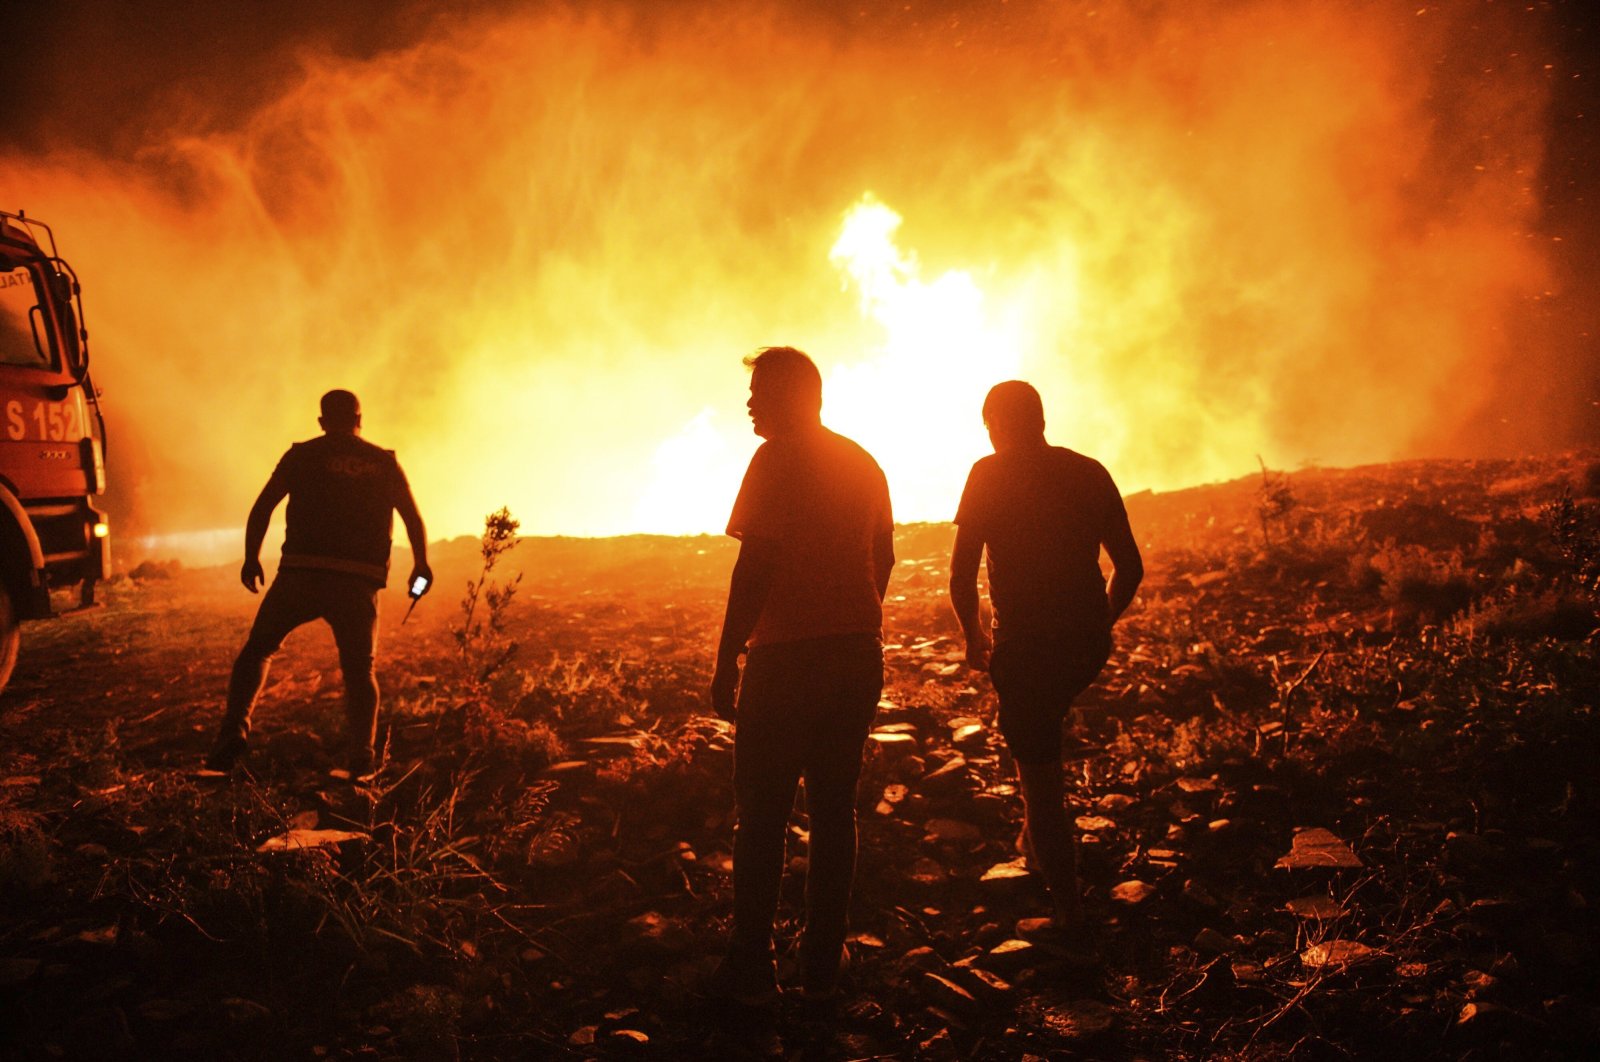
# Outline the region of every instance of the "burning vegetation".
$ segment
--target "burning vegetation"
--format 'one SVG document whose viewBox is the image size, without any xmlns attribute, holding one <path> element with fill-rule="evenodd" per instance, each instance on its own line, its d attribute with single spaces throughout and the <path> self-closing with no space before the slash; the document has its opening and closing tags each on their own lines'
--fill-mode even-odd
<svg viewBox="0 0 1600 1062">
<path fill-rule="evenodd" d="M 880 458 L 902 519 L 948 520 L 964 471 L 984 448 L 976 408 L 987 385 L 1015 376 L 1038 384 L 1059 440 L 1100 456 L 1126 487 L 1167 489 L 1244 474 L 1258 452 L 1276 467 L 1572 443 L 1571 394 L 1537 393 L 1572 353 L 1535 326 L 1559 292 L 1538 199 L 1552 86 L 1569 77 L 1544 13 L 1491 4 L 1423 6 L 1209 2 L 929 4 L 865 13 L 856 5 L 610 5 L 596 12 L 536 2 L 418 20 L 404 42 L 361 59 L 308 45 L 282 60 L 248 103 L 220 75 L 175 87 L 101 139 L 102 150 L 10 151 L 0 157 L 0 187 L 71 234 L 79 269 L 92 287 L 100 382 L 119 402 L 111 481 L 121 536 L 227 527 L 246 506 L 268 456 L 301 431 L 305 398 L 336 384 L 361 393 L 440 531 L 471 534 L 485 509 L 506 502 L 535 534 L 716 530 L 752 444 L 725 372 L 729 358 L 776 339 L 816 353 L 827 377 L 828 422 Z"/>
<path fill-rule="evenodd" d="M 1016 852 L 1019 809 L 986 681 L 964 670 L 944 594 L 949 525 L 901 526 L 887 621 L 889 680 L 866 758 L 849 1004 L 833 1026 L 816 1026 L 791 1009 L 764 1023 L 714 1010 L 697 993 L 723 945 L 730 908 L 730 733 L 703 705 L 733 542 L 721 538 L 511 539 L 501 512 L 482 536 L 436 549 L 441 585 L 469 588 L 459 609 L 439 593 L 384 638 L 386 768 L 370 790 L 327 781 L 341 711 L 335 657 L 325 635 L 292 639 L 261 704 L 251 775 L 224 784 L 192 777 L 249 606 L 226 570 L 155 570 L 112 586 L 110 610 L 38 634 L 0 717 L 0 881 L 8 1048 L 13 1052 L 362 1057 L 839 1057 L 1283 1057 L 1317 1052 L 1451 1058 L 1575 1052 L 1594 1030 L 1596 680 L 1594 569 L 1600 460 L 1589 458 L 1405 465 L 1281 474 L 1268 482 L 1294 505 L 1265 510 L 1259 474 L 1216 487 L 1128 499 L 1150 565 L 1141 602 L 1120 626 L 1113 665 L 1075 713 L 1071 798 L 1104 965 L 1086 968 L 1032 933 L 1044 899 Z M 779 937 L 792 936 L 800 897 L 785 894 Z"/>
</svg>

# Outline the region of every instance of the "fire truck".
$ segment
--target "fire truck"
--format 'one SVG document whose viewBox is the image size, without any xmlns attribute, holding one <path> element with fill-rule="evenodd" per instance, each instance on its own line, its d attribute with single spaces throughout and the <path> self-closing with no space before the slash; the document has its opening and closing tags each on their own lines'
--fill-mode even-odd
<svg viewBox="0 0 1600 1062">
<path fill-rule="evenodd" d="M 109 572 L 108 524 L 93 500 L 105 489 L 105 427 L 91 377 L 79 282 L 71 267 L 58 255 L 50 227 L 19 212 L 0 211 L 0 690 L 9 680 L 17 658 L 22 621 L 55 617 L 95 607 L 96 586 Z"/>
</svg>

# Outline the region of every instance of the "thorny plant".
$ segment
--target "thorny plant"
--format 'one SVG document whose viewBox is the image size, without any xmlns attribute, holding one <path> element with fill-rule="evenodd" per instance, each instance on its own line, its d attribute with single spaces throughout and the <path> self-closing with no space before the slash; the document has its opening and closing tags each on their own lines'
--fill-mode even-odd
<svg viewBox="0 0 1600 1062">
<path fill-rule="evenodd" d="M 1264 545 L 1270 548 L 1272 544 L 1271 527 L 1295 508 L 1296 499 L 1286 474 L 1269 470 L 1261 457 L 1257 455 L 1262 478 L 1256 493 L 1257 497 L 1256 510 L 1262 532 Z"/>
<path fill-rule="evenodd" d="M 481 569 L 476 580 L 468 583 L 461 605 L 462 624 L 451 631 L 469 681 L 480 684 L 487 681 L 510 661 L 520 644 L 505 637 L 506 614 L 522 579 L 520 572 L 507 582 L 493 581 L 490 577 L 502 556 L 517 546 L 520 522 L 511 515 L 508 508 L 503 507 L 487 516 L 480 542 Z M 480 619 L 477 614 L 480 603 L 485 607 L 486 618 Z"/>
<path fill-rule="evenodd" d="M 1561 554 L 1571 578 L 1583 590 L 1592 595 L 1600 595 L 1600 518 L 1593 507 L 1580 506 L 1574 499 L 1570 489 L 1564 489 L 1556 500 L 1545 506 L 1542 512 L 1543 521 Z"/>
</svg>

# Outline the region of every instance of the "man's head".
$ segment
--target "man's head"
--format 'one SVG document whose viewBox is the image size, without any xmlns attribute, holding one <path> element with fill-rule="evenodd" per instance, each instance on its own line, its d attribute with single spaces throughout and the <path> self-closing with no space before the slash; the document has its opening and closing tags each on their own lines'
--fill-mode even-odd
<svg viewBox="0 0 1600 1062">
<path fill-rule="evenodd" d="M 770 439 L 819 424 L 822 399 L 822 382 L 820 372 L 810 357 L 795 348 L 781 346 L 763 348 L 743 360 L 752 373 L 748 406 L 755 434 Z"/>
<path fill-rule="evenodd" d="M 997 384 L 989 391 L 982 408 L 983 419 L 993 444 L 997 451 L 1017 446 L 1043 443 L 1045 423 L 1041 398 L 1036 389 L 1026 382 L 1013 380 Z"/>
<path fill-rule="evenodd" d="M 346 390 L 331 390 L 323 395 L 320 401 L 321 415 L 318 422 L 325 432 L 358 434 L 361 426 L 361 414 L 359 400 L 355 394 Z"/>
</svg>

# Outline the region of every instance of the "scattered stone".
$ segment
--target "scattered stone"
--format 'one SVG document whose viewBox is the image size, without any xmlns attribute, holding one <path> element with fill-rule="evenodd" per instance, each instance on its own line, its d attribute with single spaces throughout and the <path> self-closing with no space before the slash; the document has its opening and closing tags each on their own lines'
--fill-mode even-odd
<svg viewBox="0 0 1600 1062">
<path fill-rule="evenodd" d="M 1376 953 L 1373 949 L 1357 941 L 1340 939 L 1312 945 L 1300 954 L 1302 964 L 1314 969 L 1324 969 L 1339 968 L 1365 961 L 1374 957 Z"/>
<path fill-rule="evenodd" d="M 963 725 L 954 730 L 952 734 L 952 744 L 961 745 L 969 743 L 975 743 L 984 736 L 986 728 L 983 724 L 974 722 Z"/>
<path fill-rule="evenodd" d="M 1120 883 L 1110 890 L 1110 897 L 1114 901 L 1132 906 L 1138 905 L 1143 903 L 1156 893 L 1156 888 L 1148 883 L 1135 879 Z"/>
<path fill-rule="evenodd" d="M 1321 828 L 1302 828 L 1295 833 L 1290 851 L 1278 859 L 1276 867 L 1290 869 L 1325 868 L 1348 869 L 1361 868 L 1363 864 L 1353 851 L 1328 830 Z"/>
<path fill-rule="evenodd" d="M 1285 908 L 1296 917 L 1309 920 L 1331 920 L 1339 917 L 1344 913 L 1341 905 L 1326 895 L 1309 895 L 1292 899 L 1285 904 Z"/>
<path fill-rule="evenodd" d="M 919 983 L 922 992 L 936 1005 L 967 1018 L 979 1010 L 978 1000 L 967 990 L 950 979 L 930 971 L 925 971 Z"/>
<path fill-rule="evenodd" d="M 363 841 L 371 839 L 367 833 L 358 831 L 303 829 L 291 829 L 284 834 L 272 837 L 261 843 L 256 849 L 256 853 L 272 853 L 296 851 L 331 846 L 337 846 L 350 841 Z"/>
<path fill-rule="evenodd" d="M 944 843 L 961 845 L 972 844 L 982 839 L 982 831 L 973 824 L 959 820 L 944 818 L 928 819 L 924 825 L 927 839 L 937 843 Z"/>
<path fill-rule="evenodd" d="M 1193 943 L 1196 950 L 1204 954 L 1220 955 L 1230 953 L 1234 948 L 1234 940 L 1211 928 L 1207 927 L 1200 930 L 1196 936 Z"/>
<path fill-rule="evenodd" d="M 921 857 L 913 863 L 908 874 L 909 879 L 918 884 L 926 886 L 938 885 L 947 879 L 949 872 L 944 863 L 927 857 Z"/>
<path fill-rule="evenodd" d="M 1214 909 L 1221 906 L 1220 902 L 1198 879 L 1189 879 L 1184 882 L 1181 892 L 1183 898 L 1199 906 L 1210 909 Z"/>
<path fill-rule="evenodd" d="M 1036 946 L 1025 940 L 1014 938 L 1000 942 L 977 960 L 986 968 L 1012 973 L 1033 963 L 1037 951 Z"/>
<path fill-rule="evenodd" d="M 995 864 L 985 871 L 980 880 L 985 883 L 1013 883 L 1031 878 L 1031 872 L 1028 870 L 1024 856 L 1013 860 Z"/>
<path fill-rule="evenodd" d="M 1047 1028 L 1051 1033 L 1069 1040 L 1086 1040 L 1102 1034 L 1109 1030 L 1114 1022 L 1114 1012 L 1104 1004 L 1093 1000 L 1078 1000 L 1044 1009 L 1041 1015 Z"/>
<path fill-rule="evenodd" d="M 935 770 L 924 775 L 918 786 L 925 791 L 933 791 L 946 788 L 965 779 L 968 769 L 966 759 L 957 755 Z"/>
</svg>

